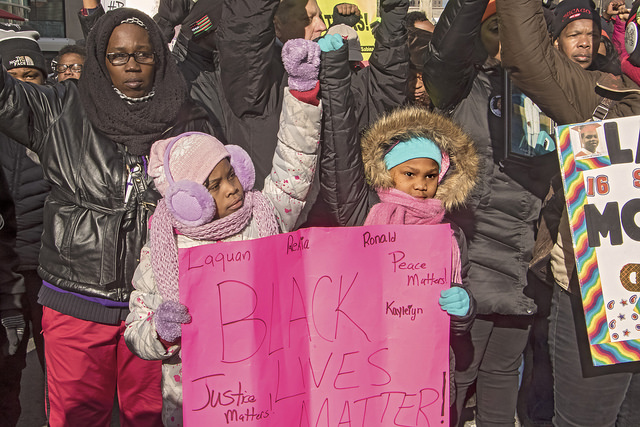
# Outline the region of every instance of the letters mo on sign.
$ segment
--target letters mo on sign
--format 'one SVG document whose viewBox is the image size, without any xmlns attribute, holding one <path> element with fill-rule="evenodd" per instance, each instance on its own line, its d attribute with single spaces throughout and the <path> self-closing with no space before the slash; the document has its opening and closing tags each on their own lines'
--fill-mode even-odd
<svg viewBox="0 0 640 427">
<path fill-rule="evenodd" d="M 444 224 L 431 226 L 376 226 L 326 229 L 316 228 L 249 241 L 208 244 L 180 251 L 180 298 L 192 313 L 192 323 L 183 326 L 182 351 L 185 425 L 318 426 L 386 426 L 390 425 L 419 426 L 449 425 L 449 317 L 438 306 L 440 291 L 450 286 L 451 248 L 451 228 Z"/>
<path fill-rule="evenodd" d="M 560 126 L 557 130 L 560 163 L 569 218 L 577 264 L 577 268 L 591 349 L 592 360 L 596 366 L 640 360 L 640 323 L 638 301 L 640 294 L 640 214 L 640 154 L 640 121 L 637 116 L 627 118 Z"/>
</svg>

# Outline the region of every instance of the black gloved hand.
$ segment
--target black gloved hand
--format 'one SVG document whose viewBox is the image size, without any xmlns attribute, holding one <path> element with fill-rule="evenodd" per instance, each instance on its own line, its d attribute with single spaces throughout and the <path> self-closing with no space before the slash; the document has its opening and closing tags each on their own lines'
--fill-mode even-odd
<svg viewBox="0 0 640 427">
<path fill-rule="evenodd" d="M 9 347 L 9 355 L 14 355 L 16 352 L 23 338 L 26 324 L 23 315 L 16 310 L 10 310 L 12 313 L 3 313 L 1 322 L 6 331 Z"/>
<path fill-rule="evenodd" d="M 334 6 L 332 17 L 333 18 L 332 25 L 346 24 L 347 25 L 353 27 L 359 22 L 361 18 L 361 14 L 359 9 L 356 4 L 345 3 L 341 3 Z"/>
</svg>

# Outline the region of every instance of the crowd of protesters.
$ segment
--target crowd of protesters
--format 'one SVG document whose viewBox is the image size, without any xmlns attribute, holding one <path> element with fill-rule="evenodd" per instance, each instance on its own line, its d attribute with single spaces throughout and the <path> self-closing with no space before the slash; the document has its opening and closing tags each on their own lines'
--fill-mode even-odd
<svg viewBox="0 0 640 427">
<path fill-rule="evenodd" d="M 451 398 L 451 426 L 465 425 L 463 410 L 474 395 L 477 426 L 512 426 L 518 423 L 540 426 L 640 426 L 640 366 L 637 362 L 597 367 L 592 365 L 553 133 L 553 126 L 640 114 L 640 47 L 638 41 L 640 0 L 631 5 L 613 0 L 597 9 L 591 0 L 449 0 L 436 24 L 422 12 L 409 12 L 409 0 L 380 0 L 373 52 L 364 60 L 356 27 L 362 16 L 357 4 L 339 3 L 330 11 L 321 11 L 316 0 L 161 0 L 155 18 L 128 7 L 105 12 L 96 0 L 84 0 L 79 17 L 86 39 L 62 49 L 49 65 L 36 43 L 40 34 L 27 27 L 0 24 L 0 320 L 0 425 L 16 426 L 20 415 L 20 383 L 29 337 L 33 338 L 45 380 L 45 407 L 49 426 L 109 425 L 116 397 L 122 426 L 182 426 L 181 326 L 192 318 L 178 298 L 178 249 L 219 241 L 247 240 L 314 226 L 333 227 L 384 224 L 451 224 L 452 286 L 441 294 L 439 305 L 451 318 Z M 333 13 L 329 29 L 321 12 Z M 523 364 L 529 380 L 523 388 Z"/>
</svg>

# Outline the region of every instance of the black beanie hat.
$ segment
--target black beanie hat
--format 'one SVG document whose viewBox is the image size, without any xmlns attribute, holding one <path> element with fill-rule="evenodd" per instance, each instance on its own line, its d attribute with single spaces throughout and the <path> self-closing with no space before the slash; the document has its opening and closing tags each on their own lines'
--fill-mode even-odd
<svg viewBox="0 0 640 427">
<path fill-rule="evenodd" d="M 47 72 L 45 59 L 36 40 L 39 38 L 39 33 L 29 28 L 14 24 L 0 24 L 0 55 L 2 58 L 2 64 L 7 70 L 24 67 L 35 68 L 41 71 L 46 79 Z"/>
<path fill-rule="evenodd" d="M 562 0 L 554 10 L 554 16 L 551 27 L 554 41 L 558 38 L 564 28 L 572 21 L 583 19 L 589 19 L 593 21 L 595 26 L 600 30 L 600 18 L 594 4 L 591 0 Z"/>
</svg>

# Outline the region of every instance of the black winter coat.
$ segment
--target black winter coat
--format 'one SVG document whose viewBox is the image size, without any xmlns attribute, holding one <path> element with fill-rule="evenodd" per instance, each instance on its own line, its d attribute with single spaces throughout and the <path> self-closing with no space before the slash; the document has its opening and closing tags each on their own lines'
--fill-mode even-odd
<svg viewBox="0 0 640 427">
<path fill-rule="evenodd" d="M 7 182 L 3 172 L 0 168 L 0 278 L 0 312 L 10 313 L 14 315 L 16 311 L 22 309 L 22 297 L 25 292 L 24 280 L 21 275 L 17 273 L 17 269 L 19 261 L 16 253 L 14 249 L 16 236 L 16 226 L 14 206 Z"/>
<path fill-rule="evenodd" d="M 69 80 L 51 87 L 23 83 L 13 79 L 3 67 L 0 74 L 0 131 L 37 153 L 40 159 L 45 177 L 51 185 L 51 193 L 45 204 L 44 227 L 38 272 L 44 280 L 66 291 L 117 302 L 127 302 L 132 289 L 131 280 L 139 258 L 140 250 L 146 241 L 149 210 L 134 194 L 125 201 L 129 165 L 144 164 L 144 159 L 127 153 L 125 147 L 115 143 L 94 128 L 84 112 L 75 81 Z M 175 123 L 167 126 L 166 137 L 192 130 L 209 131 L 205 111 L 187 102 Z M 157 192 L 149 190 L 147 195 L 152 202 L 156 201 Z"/>
<path fill-rule="evenodd" d="M 38 265 L 38 256 L 41 244 L 41 237 L 43 229 L 43 216 L 45 200 L 50 190 L 50 185 L 44 178 L 41 166 L 33 161 L 27 154 L 27 149 L 21 145 L 0 133 L 0 142 L 1 164 L 8 182 L 12 197 L 15 205 L 17 226 L 16 251 L 20 259 L 19 270 L 35 270 Z"/>
<path fill-rule="evenodd" d="M 424 66 L 423 79 L 428 92 L 436 108 L 447 113 L 472 136 L 481 159 L 478 185 L 466 207 L 452 212 L 450 216 L 464 231 L 469 241 L 469 256 L 471 263 L 468 285 L 477 301 L 479 314 L 527 315 L 536 312 L 536 306 L 532 298 L 526 294 L 528 264 L 532 257 L 535 235 L 535 226 L 540 213 L 541 202 L 558 161 L 554 152 L 516 164 L 504 157 L 504 121 L 491 105 L 502 92 L 502 71 L 499 65 L 482 69 L 478 63 L 478 36 L 481 23 L 480 19 L 487 5 L 487 0 L 450 0 L 436 27 Z"/>
</svg>

